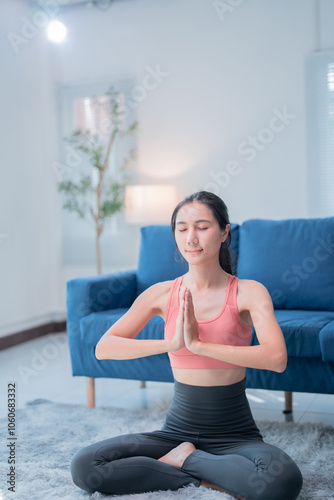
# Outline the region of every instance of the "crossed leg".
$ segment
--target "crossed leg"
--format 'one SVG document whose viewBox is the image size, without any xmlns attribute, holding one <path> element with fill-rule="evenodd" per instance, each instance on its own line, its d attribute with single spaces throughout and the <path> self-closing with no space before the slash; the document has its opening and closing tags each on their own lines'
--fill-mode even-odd
<svg viewBox="0 0 334 500">
<path fill-rule="evenodd" d="M 183 443 L 159 459 L 164 462 L 171 464 L 188 472 L 193 476 L 201 479 L 202 486 L 225 492 L 240 500 L 296 500 L 302 486 L 302 474 L 292 459 L 280 449 L 261 440 L 255 440 L 240 443 L 214 454 L 196 448 L 190 443 Z"/>
<path fill-rule="evenodd" d="M 120 495 L 170 489 L 175 490 L 190 484 L 207 487 L 226 492 L 241 500 L 296 500 L 302 485 L 301 473 L 290 457 L 274 446 L 258 441 L 246 442 L 232 447 L 218 454 L 196 449 L 195 444 L 159 431 L 149 433 L 131 434 L 109 439 L 89 446 L 78 452 L 72 459 L 71 470 L 74 483 L 81 488 L 91 492 L 98 491 L 103 493 Z"/>
<path fill-rule="evenodd" d="M 189 484 L 200 485 L 200 480 L 182 469 L 158 460 L 164 454 L 169 452 L 180 444 L 180 440 L 158 432 L 132 434 L 119 436 L 95 443 L 80 450 L 74 456 L 71 463 L 71 471 L 73 482 L 79 487 L 90 492 L 98 491 L 98 492 L 117 495 L 139 493 L 161 490 L 176 490 Z"/>
<path fill-rule="evenodd" d="M 195 446 L 189 442 L 184 442 L 169 452 L 158 460 L 165 463 L 176 466 L 177 467 L 182 468 L 183 464 L 188 456 L 196 450 Z M 227 491 L 214 484 L 208 482 L 204 480 L 201 480 L 200 485 L 206 488 L 228 493 Z M 240 497 L 233 495 L 239 500 L 245 500 Z"/>
</svg>

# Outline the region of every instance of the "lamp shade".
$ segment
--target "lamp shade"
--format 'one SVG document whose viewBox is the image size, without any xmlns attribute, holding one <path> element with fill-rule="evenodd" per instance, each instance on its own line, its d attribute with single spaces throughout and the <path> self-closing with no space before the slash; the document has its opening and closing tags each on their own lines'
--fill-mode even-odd
<svg viewBox="0 0 334 500">
<path fill-rule="evenodd" d="M 175 187 L 172 185 L 133 185 L 126 188 L 125 199 L 125 219 L 127 223 L 138 224 L 143 224 L 147 225 L 152 224 L 164 224 L 169 223 L 173 211 L 177 203 L 177 196 Z"/>
</svg>

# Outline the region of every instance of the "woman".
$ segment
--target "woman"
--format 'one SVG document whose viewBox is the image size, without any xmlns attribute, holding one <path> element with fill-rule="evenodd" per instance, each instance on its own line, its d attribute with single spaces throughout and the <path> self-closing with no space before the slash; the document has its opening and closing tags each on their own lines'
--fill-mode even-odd
<svg viewBox="0 0 334 500">
<path fill-rule="evenodd" d="M 232 275 L 231 260 L 228 246 L 231 237 L 227 208 L 223 201 L 212 193 L 202 191 L 186 197 L 174 210 L 171 221 L 173 233 L 179 250 L 189 264 L 189 272 L 175 280 L 155 284 L 141 294 L 126 313 L 103 336 L 96 347 L 96 358 L 101 359 L 130 359 L 168 352 L 175 381 L 174 395 L 162 429 L 152 432 L 118 436 L 86 447 L 74 456 L 71 466 L 73 482 L 85 490 L 119 495 L 169 489 L 174 490 L 187 485 L 203 486 L 226 492 L 239 499 L 256 500 L 295 500 L 302 486 L 302 475 L 293 460 L 281 450 L 264 442 L 252 416 L 245 393 L 245 367 L 271 370 L 281 372 L 285 370 L 287 359 L 284 337 L 275 317 L 271 298 L 265 287 L 255 281 L 239 279 Z M 165 319 L 165 338 L 160 340 L 140 340 L 134 339 L 144 326 L 156 314 Z M 253 324 L 260 344 L 250 347 L 250 338 Z"/>
</svg>

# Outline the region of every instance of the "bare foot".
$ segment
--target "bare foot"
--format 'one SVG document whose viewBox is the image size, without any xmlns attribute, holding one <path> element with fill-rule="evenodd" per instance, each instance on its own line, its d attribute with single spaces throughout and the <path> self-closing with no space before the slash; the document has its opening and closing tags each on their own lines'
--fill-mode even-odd
<svg viewBox="0 0 334 500">
<path fill-rule="evenodd" d="M 211 489 L 216 490 L 223 492 L 227 492 L 226 491 L 215 485 L 207 482 L 207 481 L 202 480 L 200 484 L 200 486 Z"/>
<path fill-rule="evenodd" d="M 200 486 L 211 489 L 223 492 L 233 496 L 237 499 L 240 500 L 245 500 L 240 497 L 238 497 L 215 485 L 207 482 L 203 480 L 202 480 L 200 484 Z"/>
<path fill-rule="evenodd" d="M 196 450 L 195 446 L 189 442 L 184 442 L 159 459 L 158 460 L 165 463 L 179 467 L 183 467 L 182 466 L 185 460 L 192 452 Z"/>
</svg>

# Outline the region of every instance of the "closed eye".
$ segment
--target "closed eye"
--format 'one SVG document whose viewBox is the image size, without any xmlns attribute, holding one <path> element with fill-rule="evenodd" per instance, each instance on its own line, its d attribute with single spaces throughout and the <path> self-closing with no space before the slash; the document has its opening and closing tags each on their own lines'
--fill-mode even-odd
<svg viewBox="0 0 334 500">
<path fill-rule="evenodd" d="M 199 230 L 203 231 L 208 229 L 208 227 L 204 227 L 206 228 L 196 228 Z M 187 230 L 188 229 L 178 229 L 179 232 L 183 232 Z"/>
</svg>

